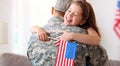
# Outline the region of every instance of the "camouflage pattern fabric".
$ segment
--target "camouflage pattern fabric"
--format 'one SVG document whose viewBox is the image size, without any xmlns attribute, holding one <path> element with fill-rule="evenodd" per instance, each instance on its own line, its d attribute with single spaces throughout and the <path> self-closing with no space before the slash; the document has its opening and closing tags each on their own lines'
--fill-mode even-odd
<svg viewBox="0 0 120 66">
<path fill-rule="evenodd" d="M 32 62 L 33 66 L 54 66 L 55 61 L 56 57 L 57 48 L 58 47 L 54 46 L 54 40 L 52 40 L 45 42 L 39 41 L 37 37 L 34 35 L 32 35 L 28 43 L 29 45 L 27 52 L 29 60 Z M 75 66 L 86 66 L 86 56 L 90 55 L 88 56 L 90 56 L 91 66 L 104 66 L 103 64 L 105 63 L 100 61 L 106 60 L 105 61 L 106 63 L 107 56 L 106 52 L 105 54 L 102 54 L 104 53 L 100 54 L 99 49 L 100 49 L 102 48 L 97 48 L 96 50 L 96 46 L 90 46 L 80 43 L 79 42 L 79 46 L 77 48 L 76 55 L 77 55 L 75 59 Z M 61 35 L 62 34 L 58 31 L 63 30 L 64 30 L 72 32 L 81 33 L 87 33 L 87 31 L 86 30 L 79 27 L 67 26 L 66 27 L 63 23 L 63 19 L 58 17 L 52 17 L 48 22 L 48 24 L 44 26 L 45 31 L 46 30 L 50 37 L 55 38 Z M 98 60 L 102 58 L 103 57 L 103 59 L 99 61 Z M 105 52 L 105 50 L 101 51 L 104 52 Z M 98 45 L 97 47 L 99 47 Z M 100 55 L 104 55 L 102 56 Z"/>
<path fill-rule="evenodd" d="M 90 59 L 89 63 L 90 61 L 90 66 L 106 66 L 108 60 L 108 56 L 106 51 L 103 47 L 99 45 L 100 46 L 87 46 L 89 54 Z"/>
<path fill-rule="evenodd" d="M 51 40 L 48 42 L 42 42 L 40 41 L 36 38 L 37 39 L 32 42 L 29 42 L 30 45 L 29 45 L 27 53 L 28 53 L 28 57 L 30 61 L 31 61 L 33 66 L 53 66 L 54 63 L 56 58 L 57 47 L 55 45 L 54 47 L 53 40 Z M 32 40 L 33 37 L 37 37 L 34 35 L 32 35 L 30 40 Z"/>
</svg>

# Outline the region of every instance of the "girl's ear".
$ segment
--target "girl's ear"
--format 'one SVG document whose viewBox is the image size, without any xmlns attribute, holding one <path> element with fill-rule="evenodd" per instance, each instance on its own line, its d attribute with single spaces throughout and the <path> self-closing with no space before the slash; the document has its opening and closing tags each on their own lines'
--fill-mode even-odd
<svg viewBox="0 0 120 66">
<path fill-rule="evenodd" d="M 51 12 L 52 16 L 54 13 L 54 7 L 52 7 Z"/>
<path fill-rule="evenodd" d="M 86 21 L 85 20 L 81 20 L 80 24 L 78 25 L 82 25 L 86 23 Z"/>
</svg>

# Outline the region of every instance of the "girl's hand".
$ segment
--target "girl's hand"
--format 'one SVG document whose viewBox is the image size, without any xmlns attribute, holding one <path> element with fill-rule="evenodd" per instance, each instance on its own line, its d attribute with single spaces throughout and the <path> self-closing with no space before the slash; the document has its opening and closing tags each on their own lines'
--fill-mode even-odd
<svg viewBox="0 0 120 66">
<path fill-rule="evenodd" d="M 42 29 L 39 29 L 38 34 L 37 32 L 38 38 L 39 40 L 44 41 L 48 41 L 49 39 L 48 40 L 48 35 L 46 31 Z"/>
<path fill-rule="evenodd" d="M 37 34 L 39 40 L 44 41 L 50 40 L 48 38 L 48 35 L 46 31 L 42 28 L 38 26 L 33 26 L 31 29 L 31 33 L 33 33 Z"/>
<path fill-rule="evenodd" d="M 57 37 L 55 43 L 54 41 L 55 45 L 58 45 L 58 42 L 61 40 L 69 41 L 72 40 L 72 33 L 70 32 L 65 31 L 61 31 L 63 34 L 61 36 Z"/>
</svg>

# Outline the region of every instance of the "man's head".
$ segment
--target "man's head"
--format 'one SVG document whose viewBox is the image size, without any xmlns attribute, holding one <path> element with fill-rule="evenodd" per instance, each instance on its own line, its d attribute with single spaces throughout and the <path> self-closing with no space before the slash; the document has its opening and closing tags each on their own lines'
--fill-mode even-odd
<svg viewBox="0 0 120 66">
<path fill-rule="evenodd" d="M 56 10 L 63 12 L 65 12 L 68 8 L 71 3 L 72 0 L 56 0 L 55 9 Z"/>
</svg>

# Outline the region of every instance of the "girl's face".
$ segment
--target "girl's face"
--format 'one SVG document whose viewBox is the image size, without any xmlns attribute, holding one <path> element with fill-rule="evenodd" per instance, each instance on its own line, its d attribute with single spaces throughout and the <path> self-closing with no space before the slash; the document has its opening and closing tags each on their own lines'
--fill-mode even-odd
<svg viewBox="0 0 120 66">
<path fill-rule="evenodd" d="M 67 11 L 66 12 L 64 16 L 64 23 L 65 25 L 74 26 L 82 25 L 82 21 L 83 23 L 82 18 L 82 8 L 78 5 L 74 3 L 72 4 L 71 5 Z"/>
</svg>

